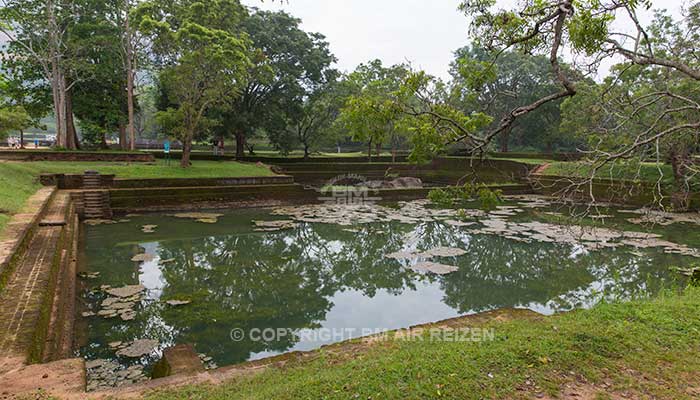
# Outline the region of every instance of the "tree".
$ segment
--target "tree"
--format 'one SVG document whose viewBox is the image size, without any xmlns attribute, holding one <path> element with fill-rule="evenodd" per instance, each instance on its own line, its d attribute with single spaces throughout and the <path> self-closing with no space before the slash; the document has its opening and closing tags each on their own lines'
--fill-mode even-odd
<svg viewBox="0 0 700 400">
<path fill-rule="evenodd" d="M 222 121 L 215 133 L 219 136 L 232 136 L 236 138 L 236 156 L 243 156 L 247 138 L 262 129 L 266 131 L 272 138 L 281 139 L 288 121 L 308 95 L 327 82 L 329 78 L 329 67 L 335 60 L 329 49 L 324 37 L 320 34 L 304 32 L 299 26 L 301 21 L 284 12 L 274 12 L 256 10 L 244 21 L 242 29 L 250 36 L 253 46 L 247 81 L 238 96 L 231 96 L 233 104 L 224 106 L 215 117 Z"/>
<path fill-rule="evenodd" d="M 339 115 L 343 100 L 337 89 L 337 82 L 333 81 L 302 99 L 297 109 L 287 119 L 285 129 L 269 133 L 271 141 L 279 150 L 286 151 L 297 145 L 302 145 L 305 160 L 310 156 L 310 152 L 322 143 L 328 143 L 335 139 L 333 124 Z"/>
<path fill-rule="evenodd" d="M 123 150 L 128 149 L 126 136 L 127 108 L 127 94 L 125 90 L 126 82 L 122 59 L 121 46 L 118 40 L 120 28 L 117 22 L 121 11 L 121 1 L 116 0 L 107 2 L 91 0 L 75 6 L 76 19 L 69 32 L 68 48 L 73 49 L 73 57 L 76 61 L 73 75 L 82 77 L 73 86 L 71 91 L 72 111 L 79 123 L 84 142 L 107 149 L 106 136 L 118 130 L 120 134 L 120 145 Z"/>
<path fill-rule="evenodd" d="M 483 49 L 472 46 L 467 46 L 456 51 L 455 60 L 451 66 L 451 96 L 455 96 L 461 110 L 466 113 L 480 111 L 490 115 L 501 115 L 522 105 L 529 104 L 548 93 L 554 91 L 557 86 L 556 78 L 552 75 L 549 63 L 546 57 L 523 54 L 516 51 L 505 51 L 497 57 Z M 516 142 L 521 146 L 551 152 L 555 145 L 567 145 L 571 150 L 570 136 L 559 135 L 558 127 L 561 119 L 559 108 L 561 101 L 554 101 L 543 106 L 535 113 L 528 114 L 503 131 L 499 139 L 499 148 L 501 152 L 508 152 L 510 143 Z M 469 83 L 474 63 L 490 63 L 493 59 L 492 76 L 475 89 Z M 495 122 L 485 129 L 495 129 Z"/>
<path fill-rule="evenodd" d="M 207 112 L 227 101 L 227 97 L 235 96 L 245 79 L 249 63 L 245 38 L 239 29 L 246 10 L 235 0 L 216 0 L 206 4 L 190 0 L 180 0 L 169 3 L 167 7 L 159 3 L 149 2 L 140 4 L 134 15 L 141 31 L 152 36 L 157 65 L 160 67 L 159 80 L 170 106 L 157 114 L 161 125 L 172 130 L 183 143 L 183 152 L 181 162 L 183 168 L 189 167 L 193 139 L 196 134 L 212 126 L 213 121 L 206 117 Z"/>
<path fill-rule="evenodd" d="M 27 122 L 18 124 L 14 123 L 7 123 L 14 126 L 11 130 L 18 130 L 20 134 L 20 144 L 23 149 L 24 145 L 24 129 L 31 127 L 41 127 L 40 121 L 49 111 L 51 107 L 51 97 L 50 92 L 45 85 L 27 77 L 24 73 L 29 72 L 29 73 L 36 72 L 31 68 L 25 69 L 27 63 L 17 62 L 3 65 L 8 76 L 0 76 L 0 103 L 6 112 L 13 113 L 13 110 L 20 112 L 19 121 L 26 118 Z"/>
<path fill-rule="evenodd" d="M 396 128 L 400 126 L 400 110 L 396 106 L 394 94 L 400 87 L 403 79 L 410 73 L 406 65 L 396 65 L 385 68 L 380 60 L 374 60 L 366 64 L 362 64 L 346 78 L 352 94 L 348 97 L 342 110 L 338 121 L 352 136 L 353 140 L 366 142 L 368 146 L 368 158 L 372 158 L 372 144 L 376 145 L 376 154 L 380 156 L 382 144 L 389 140 L 393 146 L 396 142 L 396 137 L 403 132 Z"/>
<path fill-rule="evenodd" d="M 6 137 L 9 132 L 15 131 L 19 131 L 28 127 L 31 126 L 31 120 L 29 116 L 21 106 L 15 107 L 4 107 L 0 107 L 0 138 Z"/>
<path fill-rule="evenodd" d="M 546 54 L 558 88 L 545 93 L 527 104 L 519 105 L 502 115 L 499 122 L 490 129 L 475 133 L 470 129 L 464 129 L 466 123 L 473 121 L 466 115 L 454 115 L 452 107 L 442 111 L 434 107 L 419 114 L 428 119 L 416 130 L 426 138 L 420 141 L 433 144 L 439 138 L 429 124 L 446 124 L 455 135 L 443 135 L 451 141 L 468 141 L 473 153 L 482 153 L 496 137 L 511 129 L 515 121 L 537 111 L 550 104 L 577 95 L 576 79 L 559 60 L 564 51 L 585 59 L 591 71 L 595 71 L 603 58 L 621 55 L 630 65 L 661 70 L 668 76 L 677 75 L 695 88 L 700 78 L 693 42 L 698 39 L 698 4 L 691 6 L 683 28 L 672 30 L 673 24 L 665 29 L 644 29 L 635 14 L 639 7 L 651 7 L 650 1 L 631 0 L 608 2 L 593 0 L 576 1 L 566 0 L 526 1 L 515 10 L 498 8 L 494 0 L 476 0 L 461 3 L 461 9 L 472 19 L 471 32 L 476 44 L 498 56 L 511 49 L 530 54 Z M 596 202 L 593 193 L 593 180 L 602 168 L 613 162 L 630 158 L 656 144 L 663 137 L 695 135 L 700 125 L 700 120 L 679 118 L 671 125 L 666 125 L 668 114 L 693 111 L 697 116 L 698 102 L 674 89 L 645 94 L 636 99 L 636 107 L 628 108 L 622 120 L 633 120 L 641 108 L 650 112 L 655 108 L 656 118 L 650 118 L 651 124 L 615 149 L 595 148 L 587 154 L 593 159 L 586 181 L 571 186 L 575 192 L 583 185 L 587 185 L 591 201 Z M 489 62 L 475 62 L 467 73 L 467 81 L 475 87 L 481 86 L 492 77 L 494 61 Z M 637 32 L 632 34 L 610 30 L 611 23 L 617 18 L 625 18 Z M 413 86 L 420 89 L 422 79 L 417 78 Z"/>
<path fill-rule="evenodd" d="M 127 108 L 127 131 L 129 138 L 129 150 L 136 150 L 135 119 L 135 97 L 134 93 L 136 74 L 137 50 L 136 49 L 139 42 L 138 31 L 130 23 L 130 14 L 132 10 L 131 0 L 123 0 L 123 21 L 121 33 L 124 67 L 126 78 Z"/>
<path fill-rule="evenodd" d="M 70 76 L 71 65 L 73 61 L 67 43 L 66 33 L 71 26 L 75 17 L 70 2 L 59 0 L 4 0 L 0 9 L 0 30 L 8 40 L 7 53 L 3 62 L 18 62 L 33 66 L 36 71 L 33 75 L 40 75 L 42 79 L 50 85 L 53 103 L 53 110 L 56 121 L 57 144 L 59 147 L 74 148 L 78 145 L 74 130 L 70 131 L 71 119 L 71 101 L 69 93 L 76 79 Z"/>
<path fill-rule="evenodd" d="M 672 204 L 676 209 L 685 210 L 689 205 L 689 195 L 698 185 L 697 176 L 700 171 L 693 162 L 693 155 L 700 152 L 700 137 L 698 133 L 700 125 L 700 110 L 696 100 L 700 94 L 700 84 L 686 73 L 663 66 L 638 64 L 629 60 L 612 67 L 613 74 L 600 85 L 586 85 L 581 87 L 577 96 L 566 101 L 563 107 L 565 119 L 561 125 L 566 129 L 573 131 L 588 140 L 592 166 L 599 171 L 607 164 L 631 169 L 630 178 L 635 179 L 639 177 L 641 161 L 655 161 L 659 172 L 656 195 L 662 200 L 665 191 L 670 188 Z M 651 49 L 657 57 L 680 60 L 690 65 L 694 63 L 694 44 L 700 30 L 700 5 L 696 4 L 690 10 L 685 27 L 663 13 L 658 13 L 648 30 Z M 667 185 L 663 168 L 664 163 L 670 164 L 671 185 Z"/>
</svg>

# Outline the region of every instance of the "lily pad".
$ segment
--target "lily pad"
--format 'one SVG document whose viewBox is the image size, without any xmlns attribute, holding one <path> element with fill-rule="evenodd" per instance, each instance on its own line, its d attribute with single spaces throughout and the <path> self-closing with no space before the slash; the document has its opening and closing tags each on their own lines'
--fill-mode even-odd
<svg viewBox="0 0 700 400">
<path fill-rule="evenodd" d="M 178 218 L 189 219 L 193 219 L 199 222 L 205 222 L 201 220 L 211 221 L 215 222 L 206 222 L 207 223 L 216 223 L 219 217 L 223 216 L 223 214 L 212 213 L 200 212 L 190 212 L 188 213 L 182 213 L 172 214 L 171 216 Z"/>
<path fill-rule="evenodd" d="M 399 260 L 404 260 L 404 259 L 408 260 L 415 259 L 420 257 L 421 256 L 417 253 L 406 251 L 398 251 L 400 252 L 396 252 L 385 255 L 385 258 L 389 258 Z"/>
<path fill-rule="evenodd" d="M 157 225 L 143 225 L 141 228 L 142 232 L 147 233 L 154 233 L 156 228 L 159 226 Z"/>
<path fill-rule="evenodd" d="M 422 262 L 415 264 L 412 268 L 415 270 L 423 272 L 429 272 L 434 273 L 440 275 L 444 275 L 455 272 L 459 269 L 454 266 L 448 265 L 427 261 L 426 262 Z"/>
<path fill-rule="evenodd" d="M 463 255 L 467 253 L 465 250 L 457 248 L 445 247 L 437 247 L 439 248 L 430 249 L 420 254 L 429 257 L 450 257 L 459 256 Z"/>
<path fill-rule="evenodd" d="M 171 306 L 179 306 L 186 305 L 191 303 L 191 301 L 187 300 L 169 300 L 165 303 Z"/>
</svg>

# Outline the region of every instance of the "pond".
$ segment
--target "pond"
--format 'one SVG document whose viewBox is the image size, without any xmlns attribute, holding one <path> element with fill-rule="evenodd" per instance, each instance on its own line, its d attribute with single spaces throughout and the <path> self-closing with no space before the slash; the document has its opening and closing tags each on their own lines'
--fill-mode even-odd
<svg viewBox="0 0 700 400">
<path fill-rule="evenodd" d="M 678 222 L 650 229 L 639 223 L 640 214 L 627 210 L 601 209 L 604 218 L 581 218 L 579 226 L 563 228 L 557 222 L 567 210 L 558 210 L 541 199 L 515 199 L 488 215 L 476 209 L 441 211 L 421 201 L 384 206 L 345 206 L 325 205 L 219 211 L 212 215 L 166 214 L 130 215 L 116 224 L 85 225 L 81 258 L 82 287 L 79 301 L 84 306 L 76 328 L 80 354 L 89 361 L 89 389 L 145 379 L 163 348 L 182 343 L 192 344 L 207 366 L 227 365 L 297 350 L 308 350 L 370 332 L 399 328 L 505 307 L 527 308 L 546 314 L 591 306 L 605 297 L 623 299 L 647 295 L 682 283 L 670 266 L 688 266 L 700 256 L 700 238 L 688 234 L 697 231 L 696 221 Z M 262 331 L 280 328 L 293 333 L 261 339 Z M 146 346 L 145 351 L 126 356 L 133 341 Z M 245 333 L 241 339 L 233 330 Z"/>
</svg>

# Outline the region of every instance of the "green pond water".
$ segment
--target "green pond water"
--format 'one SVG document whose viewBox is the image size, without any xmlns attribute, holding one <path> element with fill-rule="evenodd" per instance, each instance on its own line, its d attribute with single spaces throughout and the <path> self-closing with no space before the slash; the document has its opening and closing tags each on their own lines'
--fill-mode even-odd
<svg viewBox="0 0 700 400">
<path fill-rule="evenodd" d="M 284 219 L 265 209 L 226 210 L 215 225 L 158 214 L 127 217 L 129 222 L 85 227 L 81 270 L 100 273 L 94 279 L 83 279 L 79 301 L 85 310 L 97 311 L 105 295 L 98 287 L 142 284 L 147 289 L 135 308 L 136 317 L 129 322 L 118 318 L 78 317 L 79 354 L 89 360 L 114 359 L 126 366 L 137 362 L 150 368 L 160 352 L 136 360 L 118 357 L 108 343 L 148 338 L 158 340 L 159 350 L 186 342 L 221 366 L 296 350 L 308 350 L 372 330 L 394 329 L 504 307 L 528 308 L 545 314 L 591 306 L 603 298 L 628 298 L 645 295 L 680 284 L 677 274 L 669 270 L 669 266 L 689 266 L 697 258 L 665 253 L 658 248 L 636 249 L 627 246 L 591 251 L 575 244 L 515 241 L 501 236 L 476 233 L 438 221 L 409 223 L 383 222 L 346 226 L 324 223 L 303 223 L 291 229 L 269 232 L 255 232 L 252 220 Z M 411 269 L 412 260 L 388 259 L 387 254 L 403 250 L 425 250 L 439 246 L 455 247 L 467 251 L 459 257 L 439 257 L 434 260 L 458 267 L 457 272 L 441 275 Z M 656 229 L 665 239 L 700 248 L 696 225 L 682 223 Z M 282 328 L 299 332 L 270 340 L 232 339 L 232 330 L 263 330 Z M 617 217 L 605 225 L 644 232 L 644 227 L 621 221 L 631 215 L 619 215 L 613 210 L 603 210 Z M 510 219 L 525 221 L 546 219 L 543 210 L 527 210 Z M 132 256 L 145 252 L 156 256 L 151 262 L 132 262 Z M 339 337 L 310 334 L 330 329 L 344 333 Z M 189 304 L 171 307 L 165 300 L 188 300 Z M 142 225 L 158 225 L 153 233 L 141 232 Z M 159 260 L 173 260 L 161 266 Z"/>
</svg>

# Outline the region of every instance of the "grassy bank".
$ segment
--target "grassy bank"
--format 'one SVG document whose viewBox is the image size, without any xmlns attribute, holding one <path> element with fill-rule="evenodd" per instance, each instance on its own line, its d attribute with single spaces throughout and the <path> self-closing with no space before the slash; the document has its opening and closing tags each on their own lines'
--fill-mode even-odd
<svg viewBox="0 0 700 400">
<path fill-rule="evenodd" d="M 204 178 L 227 177 L 262 176 L 274 175 L 268 168 L 254 164 L 233 162 L 234 161 L 193 161 L 191 168 L 182 169 L 177 160 L 172 160 L 168 166 L 165 160 L 158 160 L 152 163 L 88 162 L 64 162 L 48 161 L 4 163 L 0 168 L 6 168 L 23 173 L 29 173 L 36 176 L 42 173 L 55 173 L 80 174 L 87 170 L 95 170 L 104 174 L 115 174 L 119 178 Z"/>
<path fill-rule="evenodd" d="M 39 189 L 40 185 L 35 175 L 15 168 L 13 164 L 9 163 L 0 163 L 0 239 L 3 239 L 3 230 L 12 215 L 21 212 L 25 202 L 29 197 Z"/>
<path fill-rule="evenodd" d="M 479 342 L 393 341 L 376 344 L 366 349 L 341 356 L 322 352 L 320 357 L 312 361 L 289 365 L 282 369 L 272 369 L 253 376 L 241 377 L 219 386 L 194 386 L 149 394 L 147 399 L 262 399 L 431 398 L 461 399 L 466 398 L 528 398 L 579 394 L 580 398 L 605 399 L 623 395 L 628 398 L 691 399 L 700 397 L 700 360 L 697 356 L 700 346 L 700 290 L 692 287 L 683 294 L 667 294 L 656 299 L 614 304 L 602 304 L 592 309 L 532 320 L 515 320 L 487 325 L 494 328 L 496 340 Z"/>
<path fill-rule="evenodd" d="M 673 181 L 672 171 L 670 165 L 664 164 L 659 166 L 654 163 L 645 163 L 630 165 L 626 165 L 618 163 L 604 166 L 597 173 L 597 178 L 622 179 L 635 180 L 656 182 L 660 177 L 664 183 L 669 183 Z M 582 162 L 552 162 L 548 168 L 542 172 L 546 175 L 589 177 L 592 170 L 589 164 Z"/>
<path fill-rule="evenodd" d="M 227 161 L 222 162 L 210 161 L 194 161 L 192 167 L 187 169 L 180 168 L 177 161 L 171 161 L 170 165 L 166 165 L 165 160 L 160 160 L 152 164 L 96 162 L 52 162 L 48 161 L 30 162 L 0 162 L 0 239 L 5 226 L 11 215 L 20 212 L 25 202 L 40 186 L 37 178 L 42 173 L 70 173 L 80 174 L 87 170 L 95 170 L 105 174 L 115 174 L 120 178 L 205 178 L 228 177 L 265 176 L 274 175 L 268 168 L 254 164 L 242 163 Z"/>
</svg>

